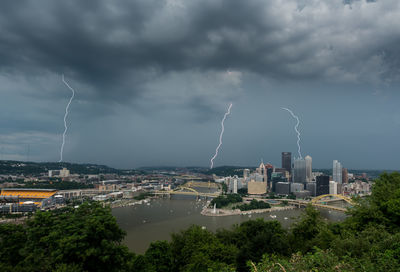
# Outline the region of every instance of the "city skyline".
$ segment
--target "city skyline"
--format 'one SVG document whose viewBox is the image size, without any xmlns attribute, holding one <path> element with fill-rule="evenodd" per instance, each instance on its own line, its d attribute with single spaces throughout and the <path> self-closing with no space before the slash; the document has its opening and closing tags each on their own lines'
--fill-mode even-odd
<svg viewBox="0 0 400 272">
<path fill-rule="evenodd" d="M 399 71 L 400 55 L 398 47 L 400 21 L 392 19 L 400 17 L 400 3 L 396 1 L 320 1 L 316 0 L 260 1 L 172 1 L 121 1 L 117 3 L 102 1 L 90 4 L 74 1 L 67 3 L 42 0 L 40 6 L 29 2 L 4 1 L 0 12 L 2 20 L 0 55 L 3 61 L 0 65 L 0 158 L 9 160 L 58 161 L 63 129 L 63 118 L 70 93 L 61 80 L 62 73 L 76 92 L 67 121 L 69 126 L 62 159 L 67 162 L 106 164 L 118 168 L 135 168 L 143 166 L 208 166 L 217 145 L 221 119 L 229 103 L 234 103 L 234 109 L 225 125 L 224 143 L 214 165 L 256 166 L 261 158 L 279 166 L 282 150 L 297 154 L 295 122 L 281 107 L 291 108 L 301 119 L 301 152 L 312 156 L 314 168 L 332 168 L 332 159 L 338 159 L 349 169 L 399 169 L 397 153 L 400 148 Z"/>
</svg>

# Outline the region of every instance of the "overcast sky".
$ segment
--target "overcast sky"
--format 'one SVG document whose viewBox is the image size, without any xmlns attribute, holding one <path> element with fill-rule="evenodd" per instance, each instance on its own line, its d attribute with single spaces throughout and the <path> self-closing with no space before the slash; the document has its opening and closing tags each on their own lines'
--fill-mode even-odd
<svg viewBox="0 0 400 272">
<path fill-rule="evenodd" d="M 400 19 L 400 0 L 359 1 L 345 0 L 224 0 L 56 1 L 52 0 L 26 1 L 3 0 L 0 4 L 0 141 L 1 159 L 44 161 L 59 161 L 64 114 L 71 92 L 62 82 L 61 73 L 76 92 L 67 121 L 69 126 L 64 151 L 64 161 L 99 163 L 121 168 L 167 165 L 186 166 L 208 166 L 216 148 L 221 127 L 220 122 L 229 104 L 233 103 L 231 115 L 226 119 L 223 143 L 214 165 L 257 165 L 261 159 L 279 166 L 282 150 L 297 154 L 295 120 L 280 107 L 287 107 L 300 117 L 302 155 L 311 155 L 315 168 L 331 168 L 333 158 L 341 161 L 345 168 L 400 169 Z"/>
</svg>

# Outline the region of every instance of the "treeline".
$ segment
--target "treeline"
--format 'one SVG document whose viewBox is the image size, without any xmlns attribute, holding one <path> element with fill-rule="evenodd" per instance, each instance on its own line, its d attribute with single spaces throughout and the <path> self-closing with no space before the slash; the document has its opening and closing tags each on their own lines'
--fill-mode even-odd
<svg viewBox="0 0 400 272">
<path fill-rule="evenodd" d="M 267 209 L 271 208 L 271 205 L 269 203 L 262 201 L 258 201 L 254 199 L 253 199 L 247 204 L 243 204 L 235 206 L 234 208 L 239 209 L 242 211 L 245 211 L 257 209 Z"/>
<path fill-rule="evenodd" d="M 187 272 L 238 271 L 264 272 L 269 271 L 340 271 L 344 272 L 357 271 L 382 271 L 386 272 L 399 271 L 400 263 L 400 173 L 382 175 L 375 183 L 370 197 L 356 200 L 357 204 L 349 211 L 350 216 L 340 223 L 329 223 L 320 216 L 319 212 L 310 206 L 306 208 L 302 217 L 286 231 L 278 221 L 251 220 L 234 226 L 230 229 L 222 229 L 213 233 L 198 226 L 194 226 L 173 235 L 171 241 L 158 241 L 151 244 L 145 254 L 139 255 L 130 252 L 122 243 L 124 233 L 118 226 L 108 207 L 104 208 L 98 203 L 85 203 L 78 208 L 36 213 L 25 225 L 0 225 L 0 271 L 143 271 L 164 272 L 183 271 Z"/>
<path fill-rule="evenodd" d="M 216 208 L 221 208 L 226 206 L 232 203 L 235 203 L 242 202 L 242 197 L 238 194 L 230 194 L 226 195 L 221 195 L 213 199 L 210 204 L 213 207 L 215 203 Z"/>
<path fill-rule="evenodd" d="M 90 164 L 82 164 L 62 162 L 31 162 L 9 161 L 0 161 L 0 174 L 5 175 L 17 175 L 21 174 L 28 175 L 38 175 L 42 173 L 45 173 L 49 170 L 55 170 L 64 168 L 68 168 L 72 173 L 76 173 L 85 175 L 92 174 L 128 174 L 143 173 L 143 171 L 127 170 L 126 171 L 112 168 L 104 165 Z"/>
</svg>

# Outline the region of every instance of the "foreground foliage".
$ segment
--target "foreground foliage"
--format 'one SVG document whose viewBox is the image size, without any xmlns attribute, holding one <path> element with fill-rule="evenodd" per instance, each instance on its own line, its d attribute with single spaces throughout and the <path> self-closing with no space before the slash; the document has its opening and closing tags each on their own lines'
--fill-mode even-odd
<svg viewBox="0 0 400 272">
<path fill-rule="evenodd" d="M 71 208 L 61 211 L 37 212 L 33 218 L 27 221 L 26 225 L 0 225 L 0 271 L 116 271 L 129 270 L 129 263 L 134 255 L 128 251 L 127 247 L 120 245 L 125 233 L 117 226 L 115 218 L 111 214 L 109 208 L 104 208 L 96 203 L 86 203 L 75 209 Z"/>
<path fill-rule="evenodd" d="M 230 229 L 221 229 L 214 234 L 195 225 L 171 236 L 171 242 L 163 241 L 153 242 L 144 255 L 135 255 L 121 244 L 124 234 L 117 225 L 108 208 L 104 208 L 96 203 L 82 205 L 77 209 L 37 213 L 24 225 L 0 225 L 0 271 L 147 271 L 158 272 L 187 271 L 206 272 L 215 271 L 333 271 L 383 271 L 388 272 L 400 270 L 400 173 L 383 174 L 375 183 L 372 195 L 365 199 L 356 200 L 357 204 L 348 212 L 352 215 L 340 223 L 329 223 L 322 219 L 318 211 L 311 207 L 307 207 L 302 217 L 286 231 L 278 221 L 251 220 L 234 226 Z"/>
</svg>

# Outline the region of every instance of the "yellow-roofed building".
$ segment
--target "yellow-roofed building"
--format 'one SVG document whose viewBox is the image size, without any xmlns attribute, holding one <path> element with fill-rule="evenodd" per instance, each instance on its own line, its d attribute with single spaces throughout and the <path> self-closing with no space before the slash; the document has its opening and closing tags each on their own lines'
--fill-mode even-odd
<svg viewBox="0 0 400 272">
<path fill-rule="evenodd" d="M 1 190 L 0 198 L 1 197 L 11 197 L 18 198 L 19 200 L 19 204 L 30 203 L 32 202 L 39 207 L 46 206 L 52 202 L 52 200 L 59 190 L 55 189 L 36 189 L 14 188 L 5 188 Z"/>
</svg>

